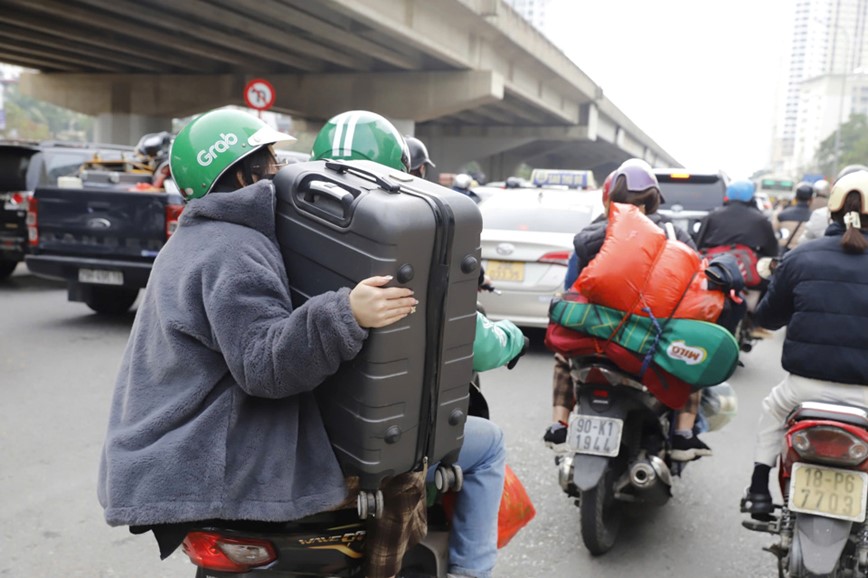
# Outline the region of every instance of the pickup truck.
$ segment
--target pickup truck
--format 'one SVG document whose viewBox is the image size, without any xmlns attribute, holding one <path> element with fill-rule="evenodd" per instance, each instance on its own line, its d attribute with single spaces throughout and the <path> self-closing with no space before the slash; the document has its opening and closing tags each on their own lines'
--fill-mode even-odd
<svg viewBox="0 0 868 578">
<path fill-rule="evenodd" d="M 119 315 L 128 311 L 136 300 L 140 289 L 146 286 L 154 259 L 175 229 L 185 201 L 169 176 L 165 156 L 172 136 L 161 132 L 136 145 L 140 156 L 112 161 L 97 159 L 84 164 L 76 177 L 67 177 L 61 186 L 38 186 L 29 200 L 27 215 L 29 252 L 25 257 L 27 268 L 36 276 L 66 281 L 69 301 L 83 302 L 100 315 Z"/>
<path fill-rule="evenodd" d="M 26 220 L 28 201 L 36 186 L 56 184 L 58 178 L 76 174 L 83 163 L 95 157 L 108 160 L 116 160 L 134 154 L 134 148 L 130 146 L 76 142 L 54 141 L 22 141 L 0 140 L 0 280 L 10 276 L 24 257 L 28 247 Z"/>
<path fill-rule="evenodd" d="M 176 228 L 185 202 L 169 174 L 166 158 L 171 135 L 158 133 L 137 145 L 144 162 L 137 163 L 126 160 L 97 163 L 95 168 L 86 163 L 79 172 L 82 188 L 38 187 L 30 199 L 27 216 L 29 247 L 26 263 L 32 273 L 42 277 L 66 281 L 68 301 L 85 302 L 95 312 L 105 315 L 122 315 L 133 306 L 140 290 L 146 286 L 154 259 Z M 309 154 L 277 150 L 278 158 L 288 163 L 303 162 Z"/>
<path fill-rule="evenodd" d="M 69 301 L 85 302 L 95 312 L 106 315 L 119 315 L 127 312 L 136 300 L 140 289 L 146 286 L 155 257 L 175 229 L 184 204 L 181 194 L 93 187 L 75 188 L 48 187 L 37 188 L 30 201 L 27 215 L 30 251 L 25 258 L 28 269 L 37 276 L 66 281 Z"/>
</svg>

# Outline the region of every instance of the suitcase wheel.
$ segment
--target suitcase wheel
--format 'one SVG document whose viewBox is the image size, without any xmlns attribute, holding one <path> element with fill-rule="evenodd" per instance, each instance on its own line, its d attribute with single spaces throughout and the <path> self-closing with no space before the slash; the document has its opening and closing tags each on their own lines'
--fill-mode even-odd
<svg viewBox="0 0 868 578">
<path fill-rule="evenodd" d="M 360 519 L 375 518 L 380 518 L 383 514 L 384 499 L 381 490 L 375 492 L 367 491 L 360 491 L 357 498 L 357 511 Z"/>
<path fill-rule="evenodd" d="M 463 473 L 461 468 L 456 464 L 448 466 L 440 465 L 435 472 L 434 481 L 436 489 L 441 493 L 451 491 L 456 492 L 460 491 L 463 484 Z"/>
</svg>

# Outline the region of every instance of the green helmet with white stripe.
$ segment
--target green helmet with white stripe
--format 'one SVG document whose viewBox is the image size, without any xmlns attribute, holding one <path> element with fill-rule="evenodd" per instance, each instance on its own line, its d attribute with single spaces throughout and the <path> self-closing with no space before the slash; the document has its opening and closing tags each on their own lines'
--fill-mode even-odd
<svg viewBox="0 0 868 578">
<path fill-rule="evenodd" d="M 185 198 L 190 199 L 200 198 L 212 190 L 213 186 L 227 170 L 243 158 L 268 145 L 282 141 L 295 141 L 294 137 L 274 129 L 260 119 L 246 112 L 233 109 L 218 109 L 200 115 L 184 126 L 175 138 L 170 149 L 170 168 L 172 176 Z"/>
<path fill-rule="evenodd" d="M 393 124 L 380 115 L 369 111 L 355 110 L 342 113 L 330 119 L 318 134 L 313 145 L 311 156 L 312 160 L 334 159 L 339 160 L 369 160 L 405 172 L 409 171 L 410 156 L 408 147 L 403 137 Z"/>
</svg>

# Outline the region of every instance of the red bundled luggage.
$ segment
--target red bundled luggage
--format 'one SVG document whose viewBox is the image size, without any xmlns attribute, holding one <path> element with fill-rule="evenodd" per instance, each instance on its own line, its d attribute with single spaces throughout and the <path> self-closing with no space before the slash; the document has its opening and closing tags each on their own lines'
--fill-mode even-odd
<svg viewBox="0 0 868 578">
<path fill-rule="evenodd" d="M 650 363 L 642 375 L 643 356 L 632 352 L 614 342 L 590 336 L 564 327 L 551 322 L 548 326 L 544 342 L 548 348 L 569 358 L 601 355 L 615 363 L 618 367 L 645 385 L 652 394 L 663 403 L 674 410 L 683 407 L 693 390 L 691 385 Z"/>
</svg>

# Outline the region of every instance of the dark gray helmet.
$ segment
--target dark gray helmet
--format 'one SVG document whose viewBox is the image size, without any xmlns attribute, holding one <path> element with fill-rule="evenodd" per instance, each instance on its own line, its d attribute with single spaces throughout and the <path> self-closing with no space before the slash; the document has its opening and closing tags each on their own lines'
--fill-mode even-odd
<svg viewBox="0 0 868 578">
<path fill-rule="evenodd" d="M 433 168 L 437 166 L 430 160 L 428 153 L 427 148 L 421 140 L 412 136 L 405 135 L 405 140 L 408 146 L 410 154 L 410 170 L 413 171 L 417 170 L 424 164 L 426 164 Z"/>
<path fill-rule="evenodd" d="M 813 199 L 814 193 L 814 189 L 812 184 L 803 181 L 797 184 L 795 191 L 795 195 L 796 199 L 805 201 Z"/>
</svg>

